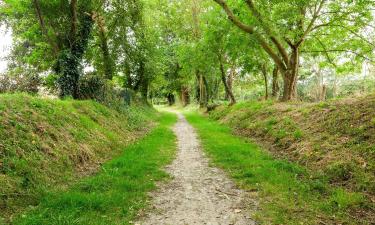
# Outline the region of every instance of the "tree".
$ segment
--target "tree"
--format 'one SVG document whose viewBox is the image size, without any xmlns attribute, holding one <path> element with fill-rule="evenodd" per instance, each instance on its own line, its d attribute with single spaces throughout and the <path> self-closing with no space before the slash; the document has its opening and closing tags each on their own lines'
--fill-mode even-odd
<svg viewBox="0 0 375 225">
<path fill-rule="evenodd" d="M 81 63 L 91 35 L 91 30 L 93 22 L 91 16 L 92 8 L 92 4 L 91 0 L 74 0 L 70 1 L 60 0 L 49 1 L 43 0 L 22 1 L 6 0 L 5 3 L 4 14 L 9 24 L 13 29 L 15 38 L 16 46 L 14 49 L 14 55 L 18 55 L 16 59 L 21 64 L 27 64 L 36 67 L 41 72 L 50 70 L 52 68 L 58 75 L 58 83 L 60 90 L 60 96 L 66 96 L 70 95 L 74 98 L 78 98 L 78 81 L 82 73 L 82 68 Z"/>
<path fill-rule="evenodd" d="M 62 38 L 61 49 L 56 63 L 54 67 L 55 72 L 59 75 L 58 83 L 60 88 L 60 97 L 71 96 L 76 99 L 79 98 L 79 81 L 82 71 L 81 63 L 89 41 L 93 24 L 92 15 L 91 16 L 92 9 L 91 0 L 85 1 L 80 1 L 79 7 L 77 0 L 70 0 L 70 20 L 71 25 L 69 34 Z"/>
<path fill-rule="evenodd" d="M 321 29 L 334 26 L 336 27 L 344 27 L 341 33 L 346 34 L 345 29 L 358 30 L 358 26 L 361 27 L 372 17 L 370 12 L 372 3 L 370 0 L 366 1 L 353 1 L 349 2 L 325 0 L 303 1 L 290 0 L 285 2 L 263 0 L 259 1 L 255 4 L 253 0 L 243 0 L 246 6 L 250 12 L 250 16 L 242 10 L 242 4 L 235 5 L 236 15 L 230 8 L 225 0 L 213 0 L 221 6 L 231 21 L 238 27 L 255 38 L 257 42 L 275 63 L 283 77 L 284 85 L 283 95 L 282 99 L 285 101 L 295 99 L 297 91 L 296 86 L 297 83 L 301 49 L 303 48 L 306 41 L 311 38 Z M 351 29 L 354 25 L 357 29 Z M 333 38 L 337 38 L 337 34 Z M 281 23 L 276 21 L 282 21 Z"/>
</svg>

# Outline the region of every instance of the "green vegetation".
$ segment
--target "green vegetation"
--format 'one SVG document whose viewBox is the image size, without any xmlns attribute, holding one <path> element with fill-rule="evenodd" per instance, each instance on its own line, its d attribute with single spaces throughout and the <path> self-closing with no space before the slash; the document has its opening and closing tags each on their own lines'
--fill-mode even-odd
<svg viewBox="0 0 375 225">
<path fill-rule="evenodd" d="M 353 191 L 362 192 L 366 195 L 375 196 L 375 176 L 373 172 L 375 167 L 375 156 L 373 151 L 375 132 L 372 120 L 375 113 L 371 110 L 375 105 L 375 95 L 369 95 L 355 99 L 346 99 L 314 104 L 259 102 L 250 102 L 239 104 L 233 107 L 220 107 L 209 114 L 212 119 L 219 120 L 233 128 L 237 134 L 254 139 L 270 148 L 277 157 L 284 157 L 305 166 L 314 171 L 318 171 L 326 175 L 330 182 L 334 185 L 341 186 Z"/>
<path fill-rule="evenodd" d="M 240 1 L 226 0 L 189 0 L 185 1 L 169 0 L 125 0 L 120 4 L 118 0 L 3 0 L 0 4 L 0 25 L 7 24 L 6 28 L 12 31 L 13 40 L 10 56 L 11 63 L 7 70 L 0 74 L 0 92 L 15 91 L 37 92 L 46 88 L 59 97 L 70 96 L 76 99 L 96 99 L 102 101 L 113 90 L 132 91 L 154 102 L 181 102 L 184 106 L 195 100 L 203 108 L 213 103 L 225 101 L 234 104 L 239 101 L 271 98 L 286 101 L 298 99 L 313 102 L 356 94 L 362 94 L 375 89 L 374 64 L 374 17 L 372 0 L 351 1 L 339 0 L 334 1 L 322 0 L 244 0 Z"/>
<path fill-rule="evenodd" d="M 364 194 L 348 191 L 341 188 L 332 187 L 324 176 L 320 176 L 316 171 L 310 171 L 304 167 L 284 160 L 275 158 L 269 153 L 246 139 L 233 136 L 231 128 L 217 123 L 196 113 L 187 113 L 187 119 L 197 130 L 202 142 L 204 149 L 212 159 L 214 164 L 221 167 L 233 177 L 241 187 L 247 190 L 255 197 L 259 197 L 260 204 L 258 211 L 255 212 L 255 218 L 265 224 L 372 224 L 371 215 L 368 217 L 357 217 L 354 221 L 351 213 L 355 210 L 368 210 L 371 206 L 369 201 L 365 199 Z M 258 106 L 254 106 L 254 111 Z"/>
<path fill-rule="evenodd" d="M 7 222 L 16 217 L 19 223 L 44 223 L 49 220 L 71 223 L 116 223 L 129 221 L 136 210 L 144 206 L 144 193 L 153 187 L 152 182 L 141 183 L 147 167 L 155 180 L 166 175 L 156 170 L 170 159 L 169 132 L 162 132 L 173 119 L 169 116 L 161 116 L 149 105 L 158 104 L 199 107 L 209 113 L 209 117 L 231 128 L 235 134 L 252 139 L 270 151 L 270 155 L 241 139 L 230 136 L 230 130 L 194 115 L 188 117 L 199 128 L 207 149 L 218 164 L 226 168 L 246 189 L 259 191 L 263 207 L 258 216 L 267 223 L 311 222 L 316 223 L 368 223 L 375 220 L 375 112 L 375 23 L 374 0 L 114 0 L 0 0 L 0 49 L 10 49 L 7 54 L 0 53 L 0 216 Z M 143 137 L 144 144 L 159 146 L 154 135 L 165 142 L 161 151 L 167 153 L 145 152 L 145 159 L 137 159 L 136 148 L 144 149 L 142 144 L 128 148 L 129 153 L 107 164 L 95 175 L 104 163 L 122 153 L 125 147 Z M 127 159 L 137 163 L 136 168 L 125 175 Z M 117 198 L 121 186 L 130 193 L 127 200 Z M 122 181 L 120 176 L 130 176 L 128 181 Z M 7 47 L 3 45 L 8 39 L 12 39 Z M 122 182 L 135 182 L 134 186 Z M 3 30 L 9 34 L 6 39 Z M 221 136 L 229 141 L 222 141 Z"/>
<path fill-rule="evenodd" d="M 150 132 L 148 136 L 123 149 L 121 155 L 110 161 L 104 164 L 97 174 L 81 180 L 65 191 L 57 189 L 50 191 L 43 197 L 40 205 L 19 216 L 15 219 L 14 224 L 51 224 L 51 220 L 55 224 L 98 224 L 128 224 L 136 215 L 139 209 L 146 207 L 147 193 L 155 188 L 155 182 L 164 179 L 168 177 L 162 168 L 172 161 L 175 151 L 175 137 L 170 128 L 176 122 L 176 116 L 172 114 L 167 114 L 163 113 L 158 119 L 159 125 Z"/>
<path fill-rule="evenodd" d="M 47 191 L 55 188 L 64 189 L 82 176 L 86 176 L 96 171 L 100 164 L 122 152 L 123 148 L 144 135 L 153 127 L 153 122 L 157 117 L 156 111 L 147 106 L 136 105 L 132 107 L 115 110 L 91 101 L 84 101 L 45 99 L 22 94 L 8 94 L 0 96 L 0 135 L 1 139 L 0 148 L 0 217 L 10 218 L 11 215 L 29 206 L 36 206 Z"/>
</svg>

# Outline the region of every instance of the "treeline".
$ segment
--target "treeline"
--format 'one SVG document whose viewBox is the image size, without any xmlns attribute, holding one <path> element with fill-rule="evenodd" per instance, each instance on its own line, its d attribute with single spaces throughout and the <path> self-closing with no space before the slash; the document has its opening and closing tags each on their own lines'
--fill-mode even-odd
<svg viewBox="0 0 375 225">
<path fill-rule="evenodd" d="M 184 105 L 194 101 L 204 107 L 213 102 L 226 100 L 233 105 L 239 98 L 244 99 L 254 96 L 264 99 L 271 98 L 287 101 L 299 99 L 306 100 L 323 100 L 328 96 L 334 97 L 339 96 L 340 88 L 349 88 L 343 83 L 354 83 L 360 80 L 375 80 L 372 73 L 375 41 L 374 3 L 370 0 L 353 1 L 309 0 L 297 0 L 277 1 L 263 0 L 255 1 L 249 0 L 237 1 L 215 0 L 208 1 L 196 0 L 55 0 L 5 0 L 0 12 L 2 22 L 13 30 L 14 42 L 10 68 L 5 77 L 14 79 L 21 78 L 33 85 L 46 87 L 63 97 L 88 98 L 102 91 L 104 85 L 106 91 L 124 89 L 139 93 L 145 99 L 159 102 L 166 101 L 171 104 L 178 100 Z M 27 88 L 35 92 L 40 88 Z"/>
<path fill-rule="evenodd" d="M 236 1 L 213 0 L 209 1 L 190 0 L 183 3 L 176 1 L 168 1 L 168 7 L 161 13 L 165 19 L 165 38 L 169 46 L 175 46 L 171 49 L 174 63 L 170 68 L 170 74 L 174 74 L 173 78 L 167 77 L 171 80 L 187 80 L 187 82 L 178 83 L 175 90 L 183 97 L 189 84 L 193 93 L 196 89 L 197 100 L 203 105 L 218 98 L 218 82 L 222 83 L 225 98 L 232 104 L 236 102 L 235 97 L 239 97 L 245 92 L 251 91 L 252 87 L 259 84 L 263 86 L 263 98 L 273 97 L 285 101 L 298 99 L 299 94 L 303 95 L 309 80 L 316 79 L 319 85 L 315 99 L 322 100 L 327 96 L 327 89 L 337 93 L 337 87 L 343 77 L 349 77 L 353 82 L 357 80 L 364 64 L 373 66 L 374 40 L 374 26 L 373 9 L 374 3 L 370 1 L 333 1 L 325 0 L 303 1 L 298 0 L 278 1 L 254 1 L 250 0 Z M 334 87 L 327 87 L 328 80 L 333 80 Z M 241 89 L 233 90 L 237 85 Z M 190 79 L 195 75 L 195 82 Z M 158 1 L 161 6 L 163 1 Z"/>
<path fill-rule="evenodd" d="M 64 98 L 69 96 L 75 99 L 103 99 L 111 96 L 120 89 L 126 89 L 129 93 L 138 92 L 147 97 L 149 82 L 156 73 L 154 64 L 154 40 L 152 40 L 152 32 L 145 24 L 143 3 L 139 0 L 131 0 L 127 1 L 117 0 L 104 1 L 100 0 L 27 0 L 23 1 L 13 0 L 6 0 L 1 6 L 1 22 L 11 29 L 13 34 L 13 41 L 12 52 L 9 58 L 10 65 L 7 72 L 2 76 L 3 81 L 2 91 L 18 91 L 37 92 L 41 89 L 45 89 Z"/>
</svg>

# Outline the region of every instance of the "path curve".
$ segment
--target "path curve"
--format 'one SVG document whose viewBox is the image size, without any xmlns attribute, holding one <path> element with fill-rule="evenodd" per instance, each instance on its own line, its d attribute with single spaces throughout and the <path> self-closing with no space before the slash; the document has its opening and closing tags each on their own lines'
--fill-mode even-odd
<svg viewBox="0 0 375 225">
<path fill-rule="evenodd" d="M 200 145 L 195 132 L 193 128 L 180 113 L 179 119 L 173 130 L 177 137 L 178 143 L 178 152 L 177 157 L 171 165 L 167 167 L 167 171 L 173 177 L 172 181 L 162 185 L 156 192 L 152 193 L 153 205 L 152 209 L 145 213 L 142 220 L 134 224 L 141 225 L 190 225 L 195 224 L 204 225 L 248 225 L 257 224 L 250 218 L 251 212 L 247 207 L 255 204 L 255 202 L 250 200 L 245 191 L 236 188 L 233 182 L 219 169 L 214 167 L 210 167 L 208 160 L 200 149 Z"/>
</svg>

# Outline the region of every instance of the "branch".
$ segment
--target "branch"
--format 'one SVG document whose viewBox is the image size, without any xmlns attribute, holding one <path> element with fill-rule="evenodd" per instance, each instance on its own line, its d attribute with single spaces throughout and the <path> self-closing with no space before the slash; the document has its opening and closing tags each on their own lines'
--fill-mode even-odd
<svg viewBox="0 0 375 225">
<path fill-rule="evenodd" d="M 238 27 L 244 31 L 250 34 L 253 34 L 259 42 L 261 46 L 269 55 L 280 68 L 284 71 L 287 69 L 285 64 L 284 63 L 269 45 L 266 41 L 259 33 L 255 32 L 255 31 L 254 27 L 247 25 L 243 23 L 235 16 L 226 3 L 222 0 L 213 0 L 222 7 L 226 13 L 230 21 Z"/>
<path fill-rule="evenodd" d="M 48 33 L 43 16 L 42 15 L 40 5 L 38 0 L 35 0 L 33 1 L 35 9 L 38 19 L 39 24 L 41 28 L 41 30 L 43 34 L 47 39 L 47 40 L 51 46 L 53 50 L 54 55 L 56 56 L 59 50 L 57 45 L 56 44 L 51 38 Z"/>
<path fill-rule="evenodd" d="M 222 7 L 226 13 L 230 21 L 231 21 L 238 27 L 244 31 L 248 33 L 253 34 L 255 30 L 254 27 L 247 25 L 243 23 L 235 16 L 226 3 L 222 0 L 213 0 Z"/>
<path fill-rule="evenodd" d="M 373 47 L 375 47 L 375 44 L 368 40 L 366 38 L 352 30 L 342 25 L 331 25 L 334 26 L 340 27 L 344 29 L 345 29 L 351 33 L 355 36 L 364 41 Z"/>
<path fill-rule="evenodd" d="M 301 37 L 300 44 L 303 42 L 307 35 L 311 32 L 316 21 L 319 16 L 320 12 L 322 9 L 324 5 L 324 3 L 328 0 L 321 0 L 321 1 L 318 8 L 316 9 L 312 18 L 308 26 L 305 31 Z"/>
<path fill-rule="evenodd" d="M 337 67 L 337 66 L 333 61 L 329 55 L 329 51 L 328 53 L 326 46 L 324 44 L 318 37 L 314 36 L 322 47 L 326 56 L 327 59 L 330 63 L 331 64 L 335 67 Z"/>
<path fill-rule="evenodd" d="M 270 38 L 273 43 L 274 43 L 281 55 L 285 63 L 285 64 L 289 64 L 289 59 L 288 54 L 287 52 L 278 39 L 274 36 L 272 31 L 271 30 L 266 24 L 262 18 L 261 14 L 260 13 L 256 8 L 254 2 L 251 0 L 245 0 L 250 10 L 254 16 L 259 22 L 263 28 L 266 32 L 266 33 Z"/>
<path fill-rule="evenodd" d="M 70 39 L 71 45 L 73 45 L 75 41 L 78 27 L 78 23 L 77 6 L 77 0 L 71 0 L 70 6 L 71 18 L 71 24 Z"/>
<path fill-rule="evenodd" d="M 372 59 L 368 57 L 367 57 L 364 55 L 351 50 L 338 49 L 335 49 L 331 50 L 316 50 L 302 51 L 300 52 L 307 53 L 323 53 L 328 52 L 326 53 L 331 52 L 342 52 L 351 53 L 364 59 L 368 60 L 370 62 L 375 63 L 375 61 Z"/>
</svg>

